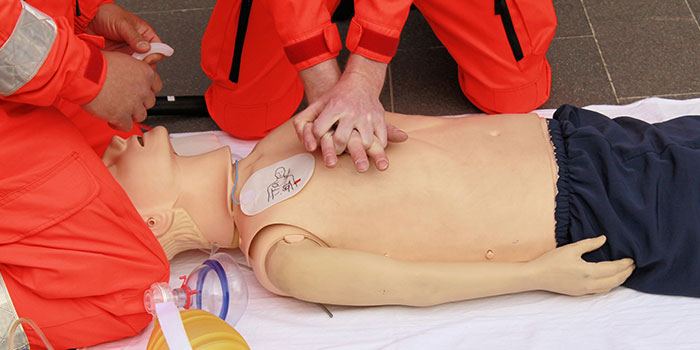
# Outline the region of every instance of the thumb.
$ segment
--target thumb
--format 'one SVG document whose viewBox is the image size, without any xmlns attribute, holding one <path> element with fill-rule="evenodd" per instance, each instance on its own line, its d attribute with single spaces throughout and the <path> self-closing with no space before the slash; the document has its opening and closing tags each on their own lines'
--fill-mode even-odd
<svg viewBox="0 0 700 350">
<path fill-rule="evenodd" d="M 293 117 L 293 123 L 298 136 L 302 139 L 305 125 L 314 121 L 318 116 L 323 106 L 323 104 L 317 102 L 313 103 Z"/>
<path fill-rule="evenodd" d="M 387 132 L 387 137 L 388 141 L 394 143 L 403 142 L 407 140 L 409 135 L 402 130 L 395 126 L 391 124 L 387 124 L 386 126 Z"/>
<path fill-rule="evenodd" d="M 584 254 L 585 253 L 590 252 L 599 248 L 606 242 L 606 236 L 600 234 L 600 236 L 593 238 L 582 240 L 574 244 L 580 254 Z"/>
<path fill-rule="evenodd" d="M 117 28 L 118 33 L 122 40 L 128 44 L 131 49 L 137 52 L 145 53 L 150 49 L 150 45 L 148 41 L 139 33 L 134 24 L 130 21 L 121 21 Z"/>
</svg>

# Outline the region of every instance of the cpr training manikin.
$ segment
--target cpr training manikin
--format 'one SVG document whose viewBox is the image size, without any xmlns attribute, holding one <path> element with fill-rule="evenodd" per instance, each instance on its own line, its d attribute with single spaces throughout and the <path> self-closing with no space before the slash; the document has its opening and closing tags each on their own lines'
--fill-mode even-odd
<svg viewBox="0 0 700 350">
<path fill-rule="evenodd" d="M 679 175 L 685 167 L 700 166 L 691 131 L 700 129 L 700 117 L 687 117 L 653 125 L 627 118 L 614 119 L 570 106 L 562 106 L 551 122 L 532 115 L 480 116 L 452 119 L 387 114 L 387 121 L 407 131 L 410 140 L 388 147 L 391 169 L 357 174 L 348 155 L 342 157 L 336 168 L 326 168 L 316 155 L 307 155 L 288 122 L 260 141 L 249 156 L 232 165 L 227 147 L 196 157 L 179 157 L 172 151 L 165 129 L 157 128 L 145 134 L 141 143 L 135 138 L 115 140 L 102 158 L 170 257 L 185 249 L 217 246 L 242 248 L 261 285 L 275 293 L 313 302 L 348 305 L 432 305 L 452 301 L 533 290 L 545 290 L 572 295 L 605 292 L 621 284 L 645 292 L 700 297 L 695 286 L 697 277 L 672 268 L 696 234 L 693 230 L 681 230 L 680 224 L 695 227 L 693 211 L 649 215 L 642 204 L 638 212 L 609 209 L 638 199 L 613 195 L 622 188 Z M 607 182 L 620 175 L 610 170 L 621 161 L 628 168 L 643 165 L 647 172 L 627 179 L 628 183 L 615 179 L 621 188 L 583 179 L 603 178 Z M 669 155 L 681 159 L 672 175 L 653 163 Z M 677 178 L 654 201 L 664 206 L 675 199 L 668 196 L 681 181 Z M 688 233 L 670 250 L 665 240 L 669 230 Z M 630 231 L 628 224 L 641 220 L 654 221 L 647 231 Z M 634 138 L 634 132 L 643 132 L 647 139 Z M 614 154 L 622 152 L 628 157 L 623 161 Z M 634 243 L 634 239 L 647 241 L 646 246 Z M 658 152 L 649 147 L 664 144 Z M 604 172 L 597 167 L 608 162 Z M 607 239 L 595 236 L 604 231 Z M 691 175 L 682 180 L 695 181 Z"/>
<path fill-rule="evenodd" d="M 348 155 L 342 156 L 336 168 L 326 168 L 316 154 L 308 155 L 299 143 L 291 123 L 285 124 L 260 141 L 249 156 L 233 164 L 227 147 L 193 157 L 175 155 L 165 129 L 157 127 L 140 137 L 114 138 L 102 157 L 107 173 L 116 183 L 158 247 L 155 253 L 170 258 L 184 250 L 211 247 L 241 247 L 261 285 L 275 293 L 313 302 L 348 305 L 432 305 L 451 301 L 533 290 L 544 290 L 572 295 L 605 292 L 621 284 L 645 292 L 700 297 L 696 288 L 698 275 L 686 272 L 700 265 L 692 258 L 680 263 L 696 245 L 697 208 L 649 213 L 650 206 L 619 194 L 635 185 L 643 196 L 664 208 L 681 197 L 697 196 L 694 184 L 693 168 L 700 166 L 700 154 L 697 150 L 700 117 L 685 117 L 654 125 L 627 118 L 614 119 L 566 105 L 558 110 L 553 121 L 531 115 L 478 116 L 452 119 L 387 114 L 387 121 L 407 131 L 409 140 L 387 147 L 392 164 L 388 170 L 357 173 Z M 137 290 L 147 290 L 157 278 L 139 279 Z M 649 180 L 664 186 L 665 191 L 646 193 Z M 640 168 L 635 174 L 621 179 L 617 169 Z M 659 167 L 669 157 L 675 158 L 674 169 Z M 110 260 L 104 269 L 128 263 Z M 51 340 L 74 335 L 48 333 Z M 668 243 L 668 232 L 674 232 L 675 244 Z M 637 222 L 644 222 L 645 231 L 637 230 Z M 109 241 L 115 250 L 120 241 Z M 118 211 L 112 217 L 125 219 Z M 608 241 L 597 235 L 603 231 Z"/>
</svg>

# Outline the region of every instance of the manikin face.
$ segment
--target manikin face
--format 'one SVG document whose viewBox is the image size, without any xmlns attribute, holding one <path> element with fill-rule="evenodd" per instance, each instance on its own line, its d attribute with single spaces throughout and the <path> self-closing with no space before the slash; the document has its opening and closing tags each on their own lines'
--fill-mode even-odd
<svg viewBox="0 0 700 350">
<path fill-rule="evenodd" d="M 111 173 L 128 194 L 134 205 L 141 214 L 145 210 L 167 206 L 171 207 L 175 202 L 180 191 L 178 175 L 179 171 L 175 153 L 170 143 L 167 131 L 161 127 L 157 127 L 144 134 L 141 140 L 134 135 L 126 140 L 115 136 L 103 156 L 103 161 Z"/>
<path fill-rule="evenodd" d="M 182 208 L 187 212 L 207 240 L 222 247 L 236 246 L 230 198 L 229 194 L 232 186 L 231 175 L 231 160 L 228 148 L 223 148 L 197 156 L 189 157 L 178 156 L 173 150 L 166 128 L 155 127 L 141 138 L 134 137 L 125 140 L 115 136 L 103 157 L 103 162 L 125 191 L 140 214 L 156 234 L 167 231 L 170 226 L 168 212 L 173 208 Z"/>
</svg>

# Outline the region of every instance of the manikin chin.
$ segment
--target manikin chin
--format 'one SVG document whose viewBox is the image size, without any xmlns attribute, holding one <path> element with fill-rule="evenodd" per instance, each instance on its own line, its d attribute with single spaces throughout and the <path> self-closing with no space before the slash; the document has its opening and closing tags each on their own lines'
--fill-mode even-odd
<svg viewBox="0 0 700 350">
<path fill-rule="evenodd" d="M 126 139 L 115 137 L 103 157 L 103 161 L 113 176 L 126 192 L 137 210 L 160 243 L 169 259 L 182 251 L 200 248 L 208 249 L 213 244 L 222 247 L 238 247 L 238 236 L 235 231 L 230 194 L 233 183 L 231 177 L 232 170 L 230 150 L 225 147 L 201 155 L 190 157 L 179 156 L 173 151 L 166 129 L 157 127 L 144 134 L 143 138 L 133 137 Z"/>
</svg>

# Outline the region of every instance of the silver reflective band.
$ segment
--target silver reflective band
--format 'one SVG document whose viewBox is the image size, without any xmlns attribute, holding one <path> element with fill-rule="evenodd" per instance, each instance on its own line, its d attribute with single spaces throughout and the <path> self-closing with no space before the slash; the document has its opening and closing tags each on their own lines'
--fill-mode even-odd
<svg viewBox="0 0 700 350">
<path fill-rule="evenodd" d="M 54 20 L 22 0 L 22 11 L 15 27 L 11 35 L 0 49 L 0 95 L 7 96 L 13 93 L 33 79 L 45 60 L 56 38 L 57 28 Z"/>
<path fill-rule="evenodd" d="M 29 350 L 28 340 L 21 325 L 16 329 L 15 342 L 13 349 L 8 349 L 8 332 L 11 325 L 18 317 L 15 310 L 1 274 L 0 277 L 0 349 L 17 350 Z"/>
</svg>

